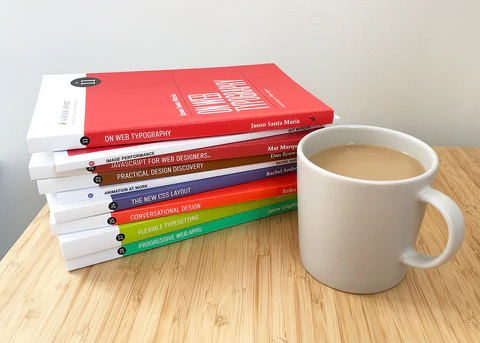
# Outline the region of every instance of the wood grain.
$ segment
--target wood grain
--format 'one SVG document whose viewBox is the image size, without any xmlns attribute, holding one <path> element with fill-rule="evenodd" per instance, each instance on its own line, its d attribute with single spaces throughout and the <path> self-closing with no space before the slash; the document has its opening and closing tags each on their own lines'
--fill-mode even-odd
<svg viewBox="0 0 480 343">
<path fill-rule="evenodd" d="M 48 207 L 43 209 L 0 263 L 0 330 L 1 342 L 243 342 L 480 342 L 480 148 L 438 147 L 437 151 L 441 161 L 435 187 L 453 198 L 465 213 L 466 233 L 464 244 L 454 260 L 439 268 L 430 270 L 410 269 L 405 279 L 396 287 L 380 294 L 362 296 L 338 292 L 319 283 L 304 271 L 298 255 L 296 212 L 290 212 L 142 253 L 68 273 L 65 269 L 57 241 L 48 230 Z M 420 251 L 430 254 L 438 254 L 446 244 L 446 225 L 435 209 L 428 208 L 417 246 Z"/>
</svg>

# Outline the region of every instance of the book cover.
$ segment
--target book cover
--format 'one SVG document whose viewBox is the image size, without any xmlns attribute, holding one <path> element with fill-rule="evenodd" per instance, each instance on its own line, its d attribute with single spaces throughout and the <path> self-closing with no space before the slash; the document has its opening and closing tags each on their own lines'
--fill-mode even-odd
<svg viewBox="0 0 480 343">
<path fill-rule="evenodd" d="M 95 173 L 88 175 L 80 175 L 61 178 L 43 179 L 37 181 L 38 187 L 40 194 L 53 193 L 73 190 L 90 187 L 122 184 L 129 182 L 148 180 L 179 175 L 191 174 L 240 166 L 277 161 L 296 158 L 296 152 L 289 152 L 273 153 L 269 154 L 211 161 L 187 163 L 126 170 L 103 173 Z"/>
<path fill-rule="evenodd" d="M 107 195 L 103 197 L 81 201 L 63 204 L 58 204 L 55 193 L 46 195 L 51 215 L 52 215 L 55 222 L 60 223 L 107 213 L 116 212 L 125 209 L 138 207 L 144 205 L 151 204 L 209 191 L 246 183 L 280 176 L 295 173 L 297 169 L 296 162 L 288 165 L 272 167 L 209 178 L 207 179 L 186 182 L 127 193 Z"/>
<path fill-rule="evenodd" d="M 294 210 L 297 208 L 296 198 L 286 201 L 262 207 L 198 225 L 153 237 L 128 244 L 122 245 L 119 242 L 116 247 L 72 259 L 65 260 L 66 268 L 69 271 L 120 258 L 188 239 L 210 233 L 274 215 Z"/>
<path fill-rule="evenodd" d="M 166 185 L 172 185 L 189 181 L 200 180 L 217 176 L 239 173 L 247 171 L 289 164 L 296 163 L 296 158 L 267 162 L 246 165 L 200 172 L 195 173 L 158 178 L 139 181 L 135 181 L 112 185 L 102 186 L 97 185 L 92 187 L 60 192 L 56 193 L 57 202 L 61 204 L 89 199 L 94 199 L 105 196 L 115 194 L 129 193 L 134 191 L 158 187 Z M 56 179 L 57 183 L 62 183 L 64 178 Z M 43 190 L 39 188 L 40 195 Z M 44 180 L 37 180 L 38 183 Z M 60 184 L 56 187 L 62 187 Z"/>
<path fill-rule="evenodd" d="M 272 204 L 296 198 L 296 194 L 277 197 L 268 198 L 213 208 L 167 216 L 153 219 L 123 224 L 59 235 L 58 239 L 64 259 L 70 259 L 93 253 L 115 247 L 120 243 L 122 245 L 157 236 L 163 234 L 211 221 Z"/>
<path fill-rule="evenodd" d="M 196 194 L 184 197 L 141 206 L 110 213 L 103 214 L 61 223 L 57 223 L 51 213 L 50 216 L 50 226 L 52 234 L 56 235 L 70 233 L 89 229 L 100 228 L 109 225 L 118 225 L 133 222 L 200 210 L 244 202 L 290 194 L 296 194 L 296 174 L 293 173 L 268 179 L 260 180 Z"/>
<path fill-rule="evenodd" d="M 36 153 L 32 154 L 29 166 L 30 176 L 32 180 L 55 178 L 79 175 L 88 175 L 94 173 L 103 173 L 124 170 L 150 167 L 163 166 L 185 163 L 203 162 L 230 158 L 234 158 L 296 151 L 299 140 L 307 134 L 314 131 L 316 129 L 282 134 L 277 136 L 273 136 L 213 146 L 190 150 L 151 156 L 142 158 L 131 159 L 126 156 L 112 158 L 112 162 L 102 165 L 95 165 L 67 171 L 59 172 L 56 170 L 53 153 Z M 88 151 L 92 149 L 76 150 L 77 151 Z M 158 143 L 149 143 L 148 145 L 153 145 Z"/>
<path fill-rule="evenodd" d="M 97 148 L 78 150 L 61 151 L 53 153 L 55 169 L 59 172 L 83 168 L 87 168 L 91 169 L 96 166 L 108 164 L 115 162 L 123 162 L 141 158 L 150 157 L 200 148 L 250 140 L 274 136 L 320 128 L 319 126 L 315 127 L 309 126 L 299 128 L 257 132 L 235 135 L 209 137 L 170 141 L 145 144 L 139 144 L 119 147 Z"/>
<path fill-rule="evenodd" d="M 37 102 L 27 136 L 30 152 L 56 151 L 88 147 L 96 147 L 223 135 L 314 125 L 332 124 L 333 110 L 299 85 L 274 64 L 265 64 L 204 68 L 95 73 L 60 75 L 48 75 L 43 77 Z"/>
</svg>

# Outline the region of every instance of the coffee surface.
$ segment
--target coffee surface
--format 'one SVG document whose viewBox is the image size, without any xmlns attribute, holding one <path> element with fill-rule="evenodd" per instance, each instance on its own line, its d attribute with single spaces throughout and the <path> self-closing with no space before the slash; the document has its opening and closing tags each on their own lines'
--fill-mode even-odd
<svg viewBox="0 0 480 343">
<path fill-rule="evenodd" d="M 385 181 L 407 179 L 423 174 L 426 170 L 421 163 L 414 158 L 407 154 L 397 150 L 383 146 L 366 144 L 347 144 L 343 145 L 335 146 L 320 150 L 315 153 L 308 159 L 318 166 L 333 173 L 352 178 L 377 181 Z"/>
</svg>

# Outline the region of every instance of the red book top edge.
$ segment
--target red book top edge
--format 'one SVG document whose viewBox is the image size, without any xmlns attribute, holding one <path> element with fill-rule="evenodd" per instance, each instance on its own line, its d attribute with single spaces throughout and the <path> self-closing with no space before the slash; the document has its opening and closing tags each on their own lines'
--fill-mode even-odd
<svg viewBox="0 0 480 343">
<path fill-rule="evenodd" d="M 274 64 L 257 64 L 240 66 L 186 69 L 96 73 L 44 76 L 27 138 L 31 152 L 89 148 L 224 135 L 316 125 L 331 124 L 334 117 L 332 109 L 299 85 Z"/>
</svg>

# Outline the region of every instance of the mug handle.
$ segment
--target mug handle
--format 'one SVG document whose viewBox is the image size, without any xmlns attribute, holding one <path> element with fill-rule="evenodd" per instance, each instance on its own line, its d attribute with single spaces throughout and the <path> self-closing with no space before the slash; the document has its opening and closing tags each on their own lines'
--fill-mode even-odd
<svg viewBox="0 0 480 343">
<path fill-rule="evenodd" d="M 463 215 L 460 209 L 454 201 L 444 194 L 430 187 L 427 187 L 419 193 L 419 199 L 424 202 L 433 206 L 442 214 L 447 224 L 448 230 L 448 239 L 446 247 L 440 255 L 436 256 L 429 256 L 418 252 L 412 247 L 407 248 L 401 256 L 401 262 L 409 266 L 418 268 L 427 269 L 438 267 L 452 259 L 459 249 L 464 239 L 465 224 Z"/>
</svg>

